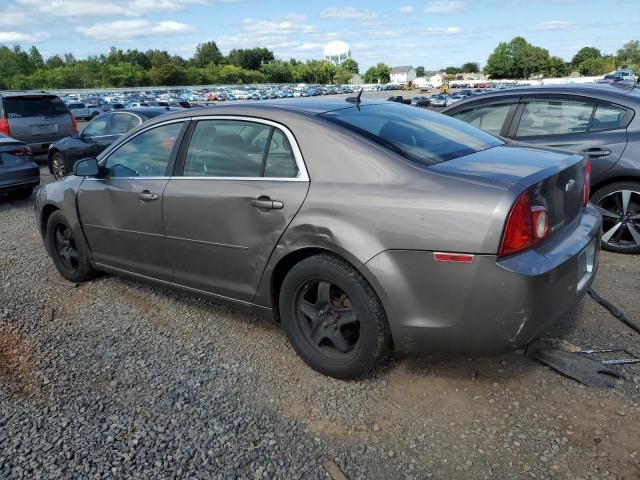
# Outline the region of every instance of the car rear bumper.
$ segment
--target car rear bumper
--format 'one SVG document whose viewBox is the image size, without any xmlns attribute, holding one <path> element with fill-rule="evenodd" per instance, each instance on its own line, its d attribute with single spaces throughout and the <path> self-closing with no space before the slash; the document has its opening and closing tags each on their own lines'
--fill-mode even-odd
<svg viewBox="0 0 640 480">
<path fill-rule="evenodd" d="M 568 233 L 562 234 L 539 247 L 502 260 L 493 255 L 476 255 L 471 264 L 435 262 L 432 252 L 392 250 L 383 252 L 366 263 L 364 272 L 379 293 L 386 310 L 396 351 L 407 353 L 434 352 L 469 353 L 498 353 L 523 347 L 542 335 L 546 329 L 569 311 L 587 291 L 592 282 L 598 266 L 600 242 L 601 217 L 590 204 L 585 210 L 578 224 Z"/>
<path fill-rule="evenodd" d="M 25 164 L 12 166 L 0 166 L 0 191 L 12 190 L 22 188 L 33 188 L 40 183 L 40 174 L 38 166 L 33 162 L 29 162 Z"/>
</svg>

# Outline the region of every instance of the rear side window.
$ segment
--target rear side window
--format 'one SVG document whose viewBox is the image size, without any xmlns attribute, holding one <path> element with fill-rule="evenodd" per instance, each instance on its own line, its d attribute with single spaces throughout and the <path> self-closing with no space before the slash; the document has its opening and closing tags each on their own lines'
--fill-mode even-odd
<svg viewBox="0 0 640 480">
<path fill-rule="evenodd" d="M 501 105 L 487 105 L 456 112 L 451 115 L 453 117 L 463 121 L 492 134 L 500 134 L 504 123 L 511 108 L 511 104 L 503 104 Z"/>
<path fill-rule="evenodd" d="M 525 103 L 515 137 L 583 133 L 587 131 L 594 107 L 592 103 L 576 101 L 560 100 L 535 100 Z"/>
<path fill-rule="evenodd" d="M 264 176 L 274 178 L 295 178 L 298 174 L 298 169 L 291 146 L 287 138 L 282 131 L 275 129 L 272 136 L 266 160 L 264 171 Z"/>
<path fill-rule="evenodd" d="M 624 109 L 608 105 L 597 105 L 592 121 L 590 131 L 597 131 L 614 129 L 618 129 L 626 112 Z"/>
<path fill-rule="evenodd" d="M 432 165 L 504 144 L 501 140 L 479 129 L 450 117 L 389 102 L 383 105 L 368 105 L 343 109 L 325 113 L 320 116 L 359 134 L 419 164 Z"/>
<path fill-rule="evenodd" d="M 69 115 L 69 110 L 62 100 L 55 96 L 45 96 L 36 95 L 32 96 L 16 96 L 4 97 L 3 102 L 3 108 L 5 117 L 9 119 L 14 118 L 39 117 Z"/>
</svg>

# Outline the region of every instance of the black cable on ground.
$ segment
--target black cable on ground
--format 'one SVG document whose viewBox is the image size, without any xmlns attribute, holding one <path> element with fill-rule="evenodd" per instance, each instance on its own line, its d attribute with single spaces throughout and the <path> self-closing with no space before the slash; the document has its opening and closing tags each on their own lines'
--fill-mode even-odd
<svg viewBox="0 0 640 480">
<path fill-rule="evenodd" d="M 609 302 L 601 297 L 596 291 L 591 288 L 588 292 L 592 299 L 607 309 L 612 315 L 632 329 L 638 333 L 640 333 L 640 326 L 635 323 L 629 319 L 619 310 L 613 305 Z"/>
</svg>

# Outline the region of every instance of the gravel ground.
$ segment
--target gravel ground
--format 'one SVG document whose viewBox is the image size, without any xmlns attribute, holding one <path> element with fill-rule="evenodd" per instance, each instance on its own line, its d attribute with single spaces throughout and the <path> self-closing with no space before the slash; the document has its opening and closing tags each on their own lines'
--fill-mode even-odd
<svg viewBox="0 0 640 480">
<path fill-rule="evenodd" d="M 0 199 L 0 478 L 302 478 L 330 478 L 323 462 L 333 461 L 349 479 L 532 478 L 640 478 L 640 366 L 619 367 L 629 376 L 614 389 L 600 390 L 584 387 L 526 359 L 521 353 L 485 358 L 428 356 L 416 358 L 395 357 L 367 381 L 345 382 L 323 377 L 307 368 L 289 346 L 282 330 L 266 320 L 186 294 L 107 275 L 77 287 L 69 286 L 55 270 L 36 231 L 31 202 Z M 561 337 L 583 348 L 625 347 L 640 355 L 640 338 L 590 299 L 584 299 L 550 337 Z M 639 323 L 640 258 L 604 254 L 596 285 L 598 292 Z"/>
</svg>

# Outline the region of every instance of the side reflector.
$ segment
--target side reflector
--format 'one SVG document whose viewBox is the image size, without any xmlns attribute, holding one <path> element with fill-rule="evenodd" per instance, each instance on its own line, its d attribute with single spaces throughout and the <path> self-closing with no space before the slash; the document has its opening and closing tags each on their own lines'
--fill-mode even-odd
<svg viewBox="0 0 640 480">
<path fill-rule="evenodd" d="M 474 259 L 474 255 L 468 254 L 451 253 L 441 252 L 433 252 L 434 260 L 441 262 L 466 263 L 472 263 Z"/>
</svg>

